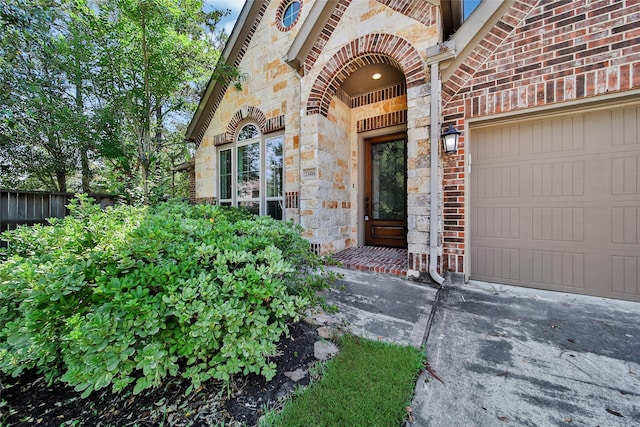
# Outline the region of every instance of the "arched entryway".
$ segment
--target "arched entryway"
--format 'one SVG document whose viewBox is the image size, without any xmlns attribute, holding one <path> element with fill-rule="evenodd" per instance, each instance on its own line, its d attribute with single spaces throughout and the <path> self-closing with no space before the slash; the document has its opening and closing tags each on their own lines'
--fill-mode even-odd
<svg viewBox="0 0 640 427">
<path fill-rule="evenodd" d="M 397 61 L 383 54 L 368 54 L 348 62 L 342 70 L 352 70 L 341 82 L 329 105 L 328 118 L 343 117 L 335 125 L 342 127 L 350 146 L 346 159 L 351 166 L 349 173 L 352 183 L 350 196 L 351 206 L 355 216 L 351 216 L 351 224 L 355 229 L 354 245 L 407 248 L 407 145 L 406 116 L 407 108 L 405 75 Z"/>
<path fill-rule="evenodd" d="M 428 190 L 422 178 L 427 174 L 413 172 L 426 165 L 419 156 L 427 152 L 428 89 L 422 60 L 417 50 L 407 40 L 388 34 L 370 34 L 346 44 L 315 74 L 307 96 L 306 114 L 302 119 L 301 152 L 301 223 L 307 230 L 307 236 L 321 252 L 336 252 L 349 247 L 369 245 L 410 248 L 412 241 L 426 242 L 426 209 L 419 213 L 416 207 L 424 200 Z M 317 171 L 307 166 L 317 165 Z"/>
<path fill-rule="evenodd" d="M 408 89 L 426 83 L 426 76 L 422 60 L 418 51 L 407 41 L 397 36 L 390 34 L 369 34 L 351 42 L 342 47 L 323 68 L 320 72 L 314 83 L 307 101 L 307 114 L 321 114 L 326 116 L 329 110 L 331 99 L 345 80 L 356 71 L 366 65 L 382 63 L 391 65 L 404 73 Z"/>
</svg>

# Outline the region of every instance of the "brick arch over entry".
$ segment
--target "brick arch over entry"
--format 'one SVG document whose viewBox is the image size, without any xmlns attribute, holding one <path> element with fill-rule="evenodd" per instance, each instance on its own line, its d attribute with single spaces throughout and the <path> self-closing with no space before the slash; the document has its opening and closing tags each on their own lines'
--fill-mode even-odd
<svg viewBox="0 0 640 427">
<path fill-rule="evenodd" d="M 232 142 L 233 140 L 239 124 L 246 119 L 252 119 L 256 121 L 262 133 L 264 133 L 267 120 L 263 112 L 259 108 L 252 106 L 245 106 L 236 112 L 230 121 L 228 125 L 225 137 L 226 141 Z"/>
<path fill-rule="evenodd" d="M 382 62 L 396 67 L 405 74 L 407 88 L 426 83 L 426 76 L 420 54 L 408 41 L 391 34 L 369 34 L 351 42 L 340 49 L 326 64 L 319 74 L 314 83 L 307 102 L 307 115 L 320 114 L 326 117 L 329 111 L 330 100 L 345 79 L 353 72 L 366 65 Z"/>
</svg>

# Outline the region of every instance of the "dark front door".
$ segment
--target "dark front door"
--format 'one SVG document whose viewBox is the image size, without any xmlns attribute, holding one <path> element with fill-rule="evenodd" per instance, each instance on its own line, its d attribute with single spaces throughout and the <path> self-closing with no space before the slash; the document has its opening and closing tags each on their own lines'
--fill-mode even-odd
<svg viewBox="0 0 640 427">
<path fill-rule="evenodd" d="M 406 134 L 396 134 L 365 140 L 366 147 L 365 168 L 365 193 L 364 198 L 365 216 L 364 220 L 365 228 L 365 244 L 376 246 L 406 247 L 406 220 L 407 216 L 406 199 Z"/>
</svg>

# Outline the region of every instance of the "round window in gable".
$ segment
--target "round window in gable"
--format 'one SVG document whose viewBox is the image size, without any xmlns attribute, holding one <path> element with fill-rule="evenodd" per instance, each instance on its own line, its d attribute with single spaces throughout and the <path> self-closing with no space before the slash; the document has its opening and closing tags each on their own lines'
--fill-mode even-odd
<svg viewBox="0 0 640 427">
<path fill-rule="evenodd" d="M 278 28 L 282 31 L 287 31 L 295 25 L 299 18 L 301 13 L 302 5 L 302 1 L 296 0 L 284 0 L 279 6 L 277 12 L 277 22 Z"/>
</svg>

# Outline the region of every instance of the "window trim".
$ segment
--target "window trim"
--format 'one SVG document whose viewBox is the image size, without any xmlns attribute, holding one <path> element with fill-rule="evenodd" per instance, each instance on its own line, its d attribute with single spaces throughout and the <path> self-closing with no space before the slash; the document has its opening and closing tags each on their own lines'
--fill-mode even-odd
<svg viewBox="0 0 640 427">
<path fill-rule="evenodd" d="M 233 143 L 218 147 L 217 152 L 217 167 L 216 175 L 218 196 L 222 195 L 222 157 L 224 152 L 230 152 L 231 156 L 231 199 L 223 199 L 219 197 L 219 205 L 240 206 L 241 203 L 246 203 L 257 202 L 259 207 L 258 211 L 261 216 L 269 215 L 268 210 L 268 202 L 279 201 L 280 203 L 282 215 L 282 220 L 286 220 L 285 197 L 285 170 L 284 157 L 285 135 L 283 131 L 266 134 L 260 131 L 260 127 L 254 121 L 248 121 L 238 126 Z M 255 143 L 259 144 L 260 151 L 259 172 L 259 196 L 256 198 L 240 198 L 238 192 L 238 149 Z M 267 142 L 275 139 L 281 139 L 282 148 L 281 171 L 281 187 L 279 196 L 267 196 Z M 253 138 L 238 141 L 238 137 L 241 131 L 249 124 L 253 125 L 259 130 L 259 135 Z"/>
<path fill-rule="evenodd" d="M 280 132 L 267 135 L 262 134 L 262 149 L 261 166 L 263 170 L 260 175 L 264 177 L 262 188 L 262 200 L 264 200 L 264 215 L 269 215 L 268 210 L 268 203 L 271 202 L 276 201 L 280 202 L 280 207 L 282 214 L 282 220 L 285 220 L 285 197 L 284 199 L 285 191 L 285 166 L 284 157 L 285 137 L 283 132 Z M 281 148 L 282 152 L 281 159 L 281 178 L 280 195 L 276 196 L 269 196 L 267 187 L 268 183 L 267 176 L 267 145 L 269 140 L 281 139 Z"/>
<path fill-rule="evenodd" d="M 282 25 L 286 28 L 292 27 L 297 20 L 300 13 L 301 7 L 300 3 L 296 0 L 292 0 L 284 9 L 282 17 Z M 294 12 L 294 4 L 297 8 Z M 287 21 L 288 20 L 291 22 L 287 23 Z"/>
<path fill-rule="evenodd" d="M 234 146 L 226 146 L 219 149 L 217 154 L 218 162 L 217 169 L 218 191 L 218 199 L 220 205 L 233 205 L 234 179 Z M 222 154 L 225 152 L 229 152 L 230 156 L 230 171 L 229 175 L 230 183 L 229 193 L 231 198 L 222 199 L 222 166 Z"/>
<path fill-rule="evenodd" d="M 280 31 L 286 32 L 293 28 L 299 20 L 302 14 L 303 6 L 304 3 L 303 0 L 283 0 L 278 7 L 276 14 L 276 25 Z M 298 3 L 298 8 L 296 16 L 292 19 L 289 25 L 285 25 L 285 15 L 288 10 L 292 7 L 293 3 Z"/>
<path fill-rule="evenodd" d="M 236 186 L 235 199 L 236 206 L 242 203 L 258 203 L 259 208 L 258 209 L 260 215 L 262 215 L 262 209 L 261 202 L 263 194 L 262 188 L 263 186 L 262 172 L 263 168 L 263 164 L 262 133 L 260 136 L 249 139 L 236 142 L 235 150 L 236 158 L 236 173 L 234 177 Z M 258 172 L 258 197 L 240 197 L 239 182 L 240 184 L 240 171 L 238 169 L 240 158 L 238 154 L 239 149 L 254 145 L 257 144 L 259 149 Z M 251 173 L 251 170 L 247 171 Z"/>
</svg>

